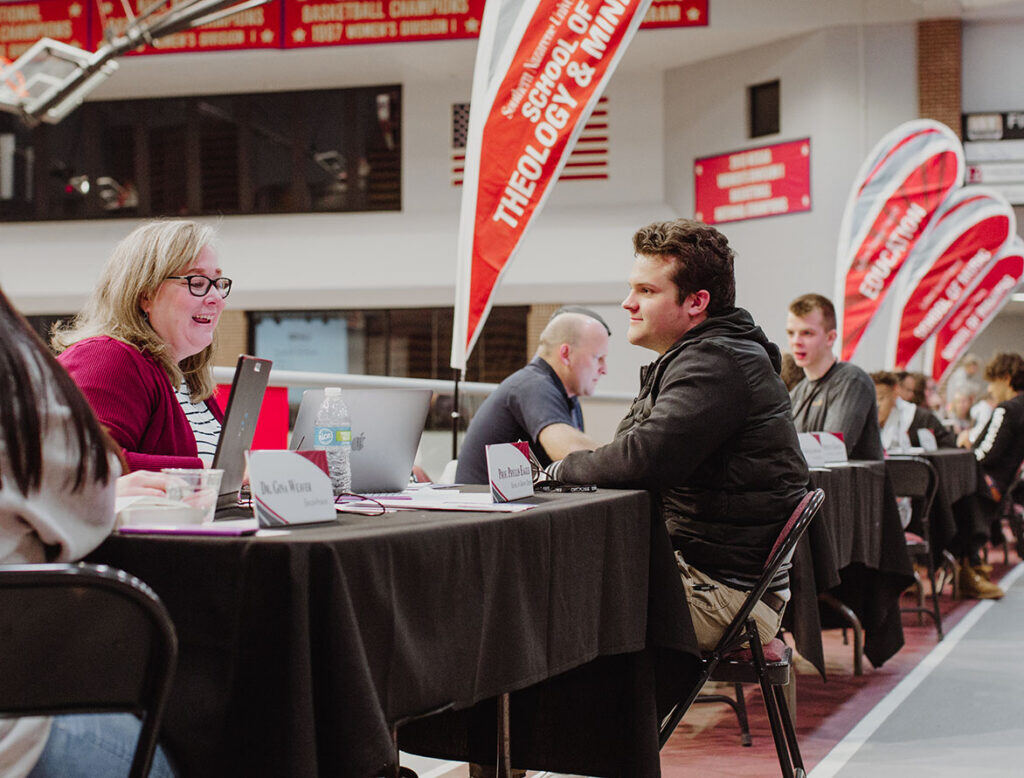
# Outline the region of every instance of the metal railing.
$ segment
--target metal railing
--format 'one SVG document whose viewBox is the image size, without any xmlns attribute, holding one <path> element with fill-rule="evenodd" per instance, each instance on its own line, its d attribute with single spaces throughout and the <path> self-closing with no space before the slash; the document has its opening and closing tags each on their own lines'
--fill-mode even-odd
<svg viewBox="0 0 1024 778">
<path fill-rule="evenodd" d="M 269 386 L 322 388 L 328 386 L 336 386 L 354 388 L 387 388 L 428 389 L 438 394 L 452 394 L 454 390 L 454 380 L 405 378 L 400 377 L 280 370 L 272 368 L 269 380 Z M 459 382 L 459 394 L 475 396 L 486 396 L 496 389 L 499 384 L 478 382 Z M 586 400 L 600 402 L 630 402 L 633 398 L 632 394 L 621 392 L 598 392 Z M 230 367 L 213 367 L 213 373 L 216 383 L 230 384 L 235 369 Z"/>
</svg>

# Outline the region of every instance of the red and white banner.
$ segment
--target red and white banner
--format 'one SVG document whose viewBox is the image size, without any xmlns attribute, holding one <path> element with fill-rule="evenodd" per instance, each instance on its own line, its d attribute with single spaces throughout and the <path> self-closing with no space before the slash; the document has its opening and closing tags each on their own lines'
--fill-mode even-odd
<svg viewBox="0 0 1024 778">
<path fill-rule="evenodd" d="M 1015 234 L 1016 224 L 1012 207 L 998 193 L 971 187 L 954 191 L 936 213 L 932 228 L 914 251 L 907 263 L 907 271 L 900 276 L 894 292 L 896 326 L 892 327 L 886 364 L 902 370 L 951 314 L 961 300 L 969 295 L 975 285 L 984 275 L 999 253 Z"/>
<path fill-rule="evenodd" d="M 0 2 L 0 58 L 13 61 L 38 40 L 46 37 L 84 49 L 88 44 L 88 4 L 92 0 L 38 0 L 34 2 Z"/>
<path fill-rule="evenodd" d="M 858 361 L 873 368 L 884 360 L 885 337 L 876 338 L 878 353 L 858 353 L 858 348 L 872 320 L 877 318 L 884 329 L 890 317 L 880 312 L 886 297 L 907 259 L 928 227 L 936 210 L 952 190 L 962 185 L 964 173 L 964 159 L 962 147 L 956 135 L 943 124 L 929 120 L 916 120 L 904 124 L 888 134 L 878 143 L 862 166 L 853 185 L 841 225 L 837 249 L 835 304 L 840 355 L 844 361 L 859 355 Z"/>
<path fill-rule="evenodd" d="M 695 200 L 695 219 L 710 224 L 714 224 L 810 210 L 810 138 L 697 159 L 694 164 Z"/>
<path fill-rule="evenodd" d="M 932 355 L 928 361 L 932 377 L 941 381 L 967 351 L 970 344 L 996 316 L 1009 300 L 1013 290 L 1024 277 L 1024 243 L 1017 237 L 1010 245 L 994 262 L 969 295 L 964 296 L 944 324 L 940 326 L 929 346 Z"/>
<path fill-rule="evenodd" d="M 451 366 L 463 370 L 490 309 L 495 289 L 519 246 L 534 216 L 540 211 L 598 99 L 652 0 L 490 0 L 486 5 L 476 59 L 467 144 L 459 234 L 455 311 Z"/>
<path fill-rule="evenodd" d="M 179 32 L 158 39 L 153 46 L 146 45 L 130 53 L 134 55 L 270 48 L 279 48 L 281 25 L 281 0 L 273 0 L 265 5 L 239 12 L 198 28 Z M 129 18 L 124 6 L 119 0 L 87 0 L 93 16 L 91 48 L 95 49 L 102 42 L 105 30 L 110 30 L 116 35 L 122 35 L 129 25 Z M 135 16 L 152 4 L 152 0 L 127 0 L 127 4 Z M 169 7 L 154 13 L 153 19 L 169 12 Z"/>
</svg>

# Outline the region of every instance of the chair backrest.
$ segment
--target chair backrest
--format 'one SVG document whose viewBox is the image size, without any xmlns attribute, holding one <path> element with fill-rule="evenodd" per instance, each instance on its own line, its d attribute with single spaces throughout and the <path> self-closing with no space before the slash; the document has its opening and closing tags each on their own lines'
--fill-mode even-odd
<svg viewBox="0 0 1024 778">
<path fill-rule="evenodd" d="M 0 715 L 12 716 L 94 712 L 133 712 L 141 717 L 142 725 L 130 775 L 147 776 L 177 657 L 177 640 L 171 618 L 155 593 L 138 579 L 111 567 L 83 564 L 0 565 Z"/>
<path fill-rule="evenodd" d="M 782 564 L 790 558 L 796 546 L 823 502 L 825 495 L 823 490 L 819 488 L 805 495 L 790 515 L 770 551 L 757 584 L 749 593 L 742 608 L 736 614 L 713 651 L 713 655 L 719 657 L 731 650 L 746 639 L 744 635 L 745 625 L 757 603 L 761 600 Z"/>
<path fill-rule="evenodd" d="M 915 513 L 918 518 L 925 519 L 929 516 L 938 485 L 938 477 L 934 466 L 926 458 L 914 456 L 892 456 L 885 460 L 886 471 L 891 480 L 895 494 L 899 497 L 908 497 L 913 499 Z"/>
</svg>

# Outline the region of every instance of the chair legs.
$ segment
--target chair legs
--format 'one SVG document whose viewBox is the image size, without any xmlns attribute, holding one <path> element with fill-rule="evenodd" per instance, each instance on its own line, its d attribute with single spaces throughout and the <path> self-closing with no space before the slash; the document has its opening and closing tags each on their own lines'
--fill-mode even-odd
<svg viewBox="0 0 1024 778">
<path fill-rule="evenodd" d="M 819 599 L 835 609 L 847 622 L 853 631 L 854 643 L 854 659 L 853 664 L 855 677 L 863 675 L 863 629 L 858 617 L 849 607 L 830 594 L 821 592 Z"/>
<path fill-rule="evenodd" d="M 737 718 L 740 730 L 741 744 L 746 747 L 750 747 L 752 743 L 746 706 L 745 697 L 741 683 L 734 683 L 735 699 L 725 694 L 701 694 L 696 697 L 693 704 L 723 703 L 731 707 Z"/>
<path fill-rule="evenodd" d="M 784 778 L 793 778 L 804 775 L 804 768 L 796 737 L 795 731 L 783 690 L 770 684 L 767 679 L 765 658 L 760 643 L 756 638 L 756 629 L 752 626 L 754 639 L 750 643 L 755 663 L 759 670 L 759 681 L 770 724 L 780 766 Z"/>
</svg>

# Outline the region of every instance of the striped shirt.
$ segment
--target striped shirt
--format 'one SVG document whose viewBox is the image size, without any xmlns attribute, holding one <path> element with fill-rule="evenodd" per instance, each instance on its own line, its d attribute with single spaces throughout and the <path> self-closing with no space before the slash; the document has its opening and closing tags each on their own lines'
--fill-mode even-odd
<svg viewBox="0 0 1024 778">
<path fill-rule="evenodd" d="M 207 468 L 211 465 L 215 454 L 221 430 L 221 424 L 210 410 L 205 401 L 193 403 L 190 398 L 190 394 L 187 386 L 184 382 L 176 391 L 176 397 L 195 436 L 199 457 Z"/>
</svg>

